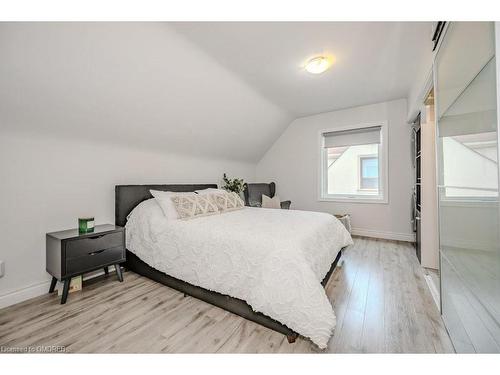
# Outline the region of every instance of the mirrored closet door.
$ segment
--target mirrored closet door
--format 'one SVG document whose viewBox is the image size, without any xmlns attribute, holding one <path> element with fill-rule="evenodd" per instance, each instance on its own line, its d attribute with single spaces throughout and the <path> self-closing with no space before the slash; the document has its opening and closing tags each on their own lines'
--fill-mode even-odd
<svg viewBox="0 0 500 375">
<path fill-rule="evenodd" d="M 443 318 L 457 352 L 500 352 L 500 259 L 499 236 L 497 108 L 495 45 L 495 24 L 486 22 L 453 22 L 446 30 L 434 63 L 436 104 L 437 137 L 440 263 L 441 285 L 441 306 Z"/>
</svg>

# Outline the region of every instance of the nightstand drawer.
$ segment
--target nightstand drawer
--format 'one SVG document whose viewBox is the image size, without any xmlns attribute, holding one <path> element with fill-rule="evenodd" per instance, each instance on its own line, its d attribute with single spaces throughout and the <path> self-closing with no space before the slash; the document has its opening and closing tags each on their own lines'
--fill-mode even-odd
<svg viewBox="0 0 500 375">
<path fill-rule="evenodd" d="M 124 260 L 125 256 L 125 251 L 122 245 L 104 250 L 97 250 L 93 252 L 89 252 L 87 249 L 87 255 L 77 258 L 66 259 L 66 274 L 71 275 L 77 273 L 82 273 L 94 269 L 99 268 L 106 264 L 118 263 Z"/>
<path fill-rule="evenodd" d="M 66 259 L 75 258 L 81 257 L 100 250 L 107 249 L 123 245 L 123 238 L 124 234 L 122 230 L 121 232 L 116 232 L 92 236 L 75 240 L 71 240 L 66 242 L 65 250 L 66 252 Z"/>
</svg>

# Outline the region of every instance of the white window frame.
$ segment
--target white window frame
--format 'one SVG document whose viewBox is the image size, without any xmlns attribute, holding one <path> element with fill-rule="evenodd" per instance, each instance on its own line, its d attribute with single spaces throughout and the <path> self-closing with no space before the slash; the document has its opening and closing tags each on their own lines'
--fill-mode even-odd
<svg viewBox="0 0 500 375">
<path fill-rule="evenodd" d="M 341 202 L 362 203 L 389 204 L 389 167 L 388 158 L 389 152 L 388 129 L 387 122 L 383 122 L 367 123 L 346 126 L 342 126 L 325 129 L 320 130 L 318 134 L 319 165 L 318 180 L 318 201 Z M 324 134 L 329 132 L 353 130 L 373 127 L 380 126 L 380 140 L 378 156 L 379 158 L 379 195 L 372 197 L 368 195 L 354 194 L 328 194 L 328 189 L 327 185 L 328 177 L 327 169 L 328 161 L 327 151 L 324 147 Z"/>
</svg>

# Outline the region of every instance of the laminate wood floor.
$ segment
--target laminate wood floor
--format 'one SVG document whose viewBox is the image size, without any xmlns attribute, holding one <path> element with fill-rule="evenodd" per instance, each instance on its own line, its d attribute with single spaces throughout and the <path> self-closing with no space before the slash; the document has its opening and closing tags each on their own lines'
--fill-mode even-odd
<svg viewBox="0 0 500 375">
<path fill-rule="evenodd" d="M 161 352 L 204 353 L 325 353 L 362 353 L 366 352 L 415 353 L 454 352 L 438 311 L 425 282 L 412 245 L 408 243 L 362 238 L 355 238 L 355 244 L 346 249 L 342 257 L 342 265 L 335 270 L 326 289 L 337 316 L 337 327 L 326 351 L 321 351 L 308 340 L 301 337 L 293 344 L 289 344 L 283 335 L 213 306 L 130 272 L 124 274 L 125 282 L 119 283 L 113 274 L 100 280 L 88 283 L 81 292 L 70 294 L 67 305 L 60 306 L 57 295 L 46 295 L 0 310 L 0 347 L 48 346 L 64 346 L 67 352 L 102 353 L 157 353 Z"/>
</svg>

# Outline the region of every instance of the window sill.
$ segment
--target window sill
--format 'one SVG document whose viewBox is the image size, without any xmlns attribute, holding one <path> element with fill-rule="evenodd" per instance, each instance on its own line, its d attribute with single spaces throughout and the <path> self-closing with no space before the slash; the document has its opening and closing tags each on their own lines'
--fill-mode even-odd
<svg viewBox="0 0 500 375">
<path fill-rule="evenodd" d="M 318 198 L 318 201 L 323 202 L 331 202 L 354 203 L 359 203 L 366 204 L 364 203 L 373 204 L 388 204 L 388 199 L 385 197 L 381 198 L 379 197 L 375 198 L 361 197 L 340 197 L 342 196 L 334 197 L 335 196 L 327 197 L 322 196 Z"/>
</svg>

